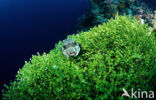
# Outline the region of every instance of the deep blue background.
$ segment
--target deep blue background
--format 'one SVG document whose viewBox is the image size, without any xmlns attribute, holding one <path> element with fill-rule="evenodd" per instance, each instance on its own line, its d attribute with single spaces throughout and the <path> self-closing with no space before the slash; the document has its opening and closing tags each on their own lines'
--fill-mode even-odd
<svg viewBox="0 0 156 100">
<path fill-rule="evenodd" d="M 87 10 L 89 5 L 87 0 L 0 0 L 0 91 L 3 86 L 4 82 L 8 84 L 10 80 L 14 80 L 15 76 L 17 73 L 18 69 L 23 67 L 22 66 L 24 65 L 24 61 L 28 61 L 32 54 L 36 54 L 37 52 L 44 53 L 42 52 L 47 52 L 47 53 L 52 49 L 54 48 L 55 44 L 56 43 L 60 40 L 61 40 L 65 39 L 67 35 L 72 34 L 76 32 L 76 25 L 78 21 L 78 18 L 84 14 Z"/>
</svg>

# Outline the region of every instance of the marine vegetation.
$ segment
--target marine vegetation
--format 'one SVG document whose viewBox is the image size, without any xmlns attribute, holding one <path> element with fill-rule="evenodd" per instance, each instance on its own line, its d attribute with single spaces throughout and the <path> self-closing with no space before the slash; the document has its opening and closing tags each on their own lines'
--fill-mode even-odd
<svg viewBox="0 0 156 100">
<path fill-rule="evenodd" d="M 141 24 L 132 17 L 124 16 L 116 16 L 116 18 L 110 20 L 106 23 L 93 27 L 89 31 L 85 32 L 81 32 L 78 34 L 69 35 L 67 38 L 71 38 L 81 45 L 81 50 L 78 56 L 74 57 L 65 57 L 60 49 L 63 45 L 63 41 L 61 41 L 57 44 L 55 48 L 48 53 L 33 55 L 30 61 L 26 62 L 22 69 L 19 70 L 17 75 L 15 81 L 11 82 L 9 86 L 5 85 L 6 89 L 3 92 L 3 100 L 74 100 L 78 99 L 89 100 L 94 100 L 96 97 L 96 100 L 115 100 L 119 99 L 124 100 L 130 99 L 127 97 L 120 97 L 123 93 L 123 88 L 129 92 L 131 91 L 131 89 L 142 91 L 153 91 L 156 87 L 156 78 L 155 80 L 156 72 L 156 43 L 154 33 L 149 34 L 149 27 L 145 24 Z"/>
</svg>

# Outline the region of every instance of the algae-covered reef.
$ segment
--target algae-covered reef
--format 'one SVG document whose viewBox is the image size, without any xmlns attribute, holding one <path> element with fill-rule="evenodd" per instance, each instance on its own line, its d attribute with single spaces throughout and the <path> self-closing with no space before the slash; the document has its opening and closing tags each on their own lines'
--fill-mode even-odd
<svg viewBox="0 0 156 100">
<path fill-rule="evenodd" d="M 136 15 L 140 15 L 140 13 L 145 16 L 147 15 L 148 16 L 152 13 L 155 8 L 151 6 L 148 5 L 150 4 L 146 2 L 149 0 L 89 0 L 90 7 L 89 8 L 86 14 L 85 14 L 81 17 L 77 26 L 78 30 L 81 31 L 81 30 L 86 31 L 90 28 L 96 25 L 101 24 L 104 22 L 107 22 L 110 18 L 115 17 L 116 13 L 121 14 L 119 15 L 124 15 L 124 14 L 132 16 Z"/>
<path fill-rule="evenodd" d="M 40 55 L 40 54 L 32 56 L 31 60 L 25 63 L 22 69 L 20 69 L 18 73 L 14 82 L 11 82 L 10 86 L 6 86 L 6 88 L 3 92 L 3 100 L 68 100 L 83 99 L 90 100 L 94 99 L 99 100 L 107 99 L 111 100 L 124 99 L 129 99 L 125 97 L 121 97 L 123 88 L 129 92 L 132 88 L 137 91 L 137 90 L 154 91 L 156 80 L 155 78 L 156 74 L 156 43 L 154 34 L 149 35 L 149 30 L 147 25 L 142 25 L 132 18 L 125 16 L 118 16 L 114 19 L 112 19 L 108 22 L 93 28 L 86 32 L 82 32 L 78 34 L 68 36 L 68 38 L 72 38 L 78 42 L 81 46 L 80 54 L 76 57 L 70 57 L 68 58 L 63 55 L 60 49 L 62 45 L 62 41 L 59 42 L 54 49 L 47 54 Z"/>
</svg>

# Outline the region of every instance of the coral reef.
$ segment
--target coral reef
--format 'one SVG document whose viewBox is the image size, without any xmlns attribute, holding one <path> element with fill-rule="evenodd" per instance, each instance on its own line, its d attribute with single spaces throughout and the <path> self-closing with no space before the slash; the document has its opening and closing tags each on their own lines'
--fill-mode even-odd
<svg viewBox="0 0 156 100">
<path fill-rule="evenodd" d="M 156 72 L 156 56 L 155 52 L 156 48 L 155 37 L 153 31 L 149 36 L 148 32 L 149 30 L 146 24 L 141 25 L 140 23 L 133 18 L 128 16 L 116 16 L 115 19 L 108 20 L 109 22 L 90 29 L 89 31 L 80 33 L 75 35 L 74 34 L 67 37 L 74 39 L 77 43 L 81 45 L 81 50 L 78 56 L 74 57 L 65 57 L 60 49 L 63 45 L 63 41 L 61 41 L 57 44 L 55 49 L 51 50 L 50 53 L 41 55 L 40 54 L 32 56 L 32 59 L 28 62 L 26 62 L 23 68 L 19 70 L 15 81 L 11 82 L 10 86 L 5 85 L 6 89 L 3 92 L 3 100 L 79 100 L 119 100 L 125 100 L 130 99 L 125 97 L 121 97 L 123 88 L 127 90 L 136 89 L 149 91 L 153 91 L 156 87 L 156 78 L 155 80 Z"/>
<path fill-rule="evenodd" d="M 140 15 L 136 17 L 139 19 L 143 15 L 148 15 L 152 13 L 152 8 L 149 8 L 146 2 L 148 1 L 144 0 L 89 0 L 90 4 L 90 7 L 87 13 L 82 16 L 79 20 L 79 22 L 77 26 L 79 31 L 87 31 L 87 30 L 95 25 L 101 24 L 108 21 L 110 18 L 114 18 L 115 14 L 118 13 L 120 15 L 124 15 L 124 14 L 132 16 L 136 15 Z"/>
</svg>

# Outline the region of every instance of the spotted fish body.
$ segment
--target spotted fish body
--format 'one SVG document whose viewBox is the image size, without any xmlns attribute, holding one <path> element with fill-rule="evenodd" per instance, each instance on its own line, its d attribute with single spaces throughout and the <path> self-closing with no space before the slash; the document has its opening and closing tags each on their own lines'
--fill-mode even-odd
<svg viewBox="0 0 156 100">
<path fill-rule="evenodd" d="M 69 57 L 74 56 L 74 57 L 78 56 L 78 55 L 80 51 L 80 47 L 78 43 L 76 43 L 76 41 L 72 39 L 68 39 L 64 40 L 64 42 L 62 48 L 62 53 L 67 57 Z"/>
</svg>

